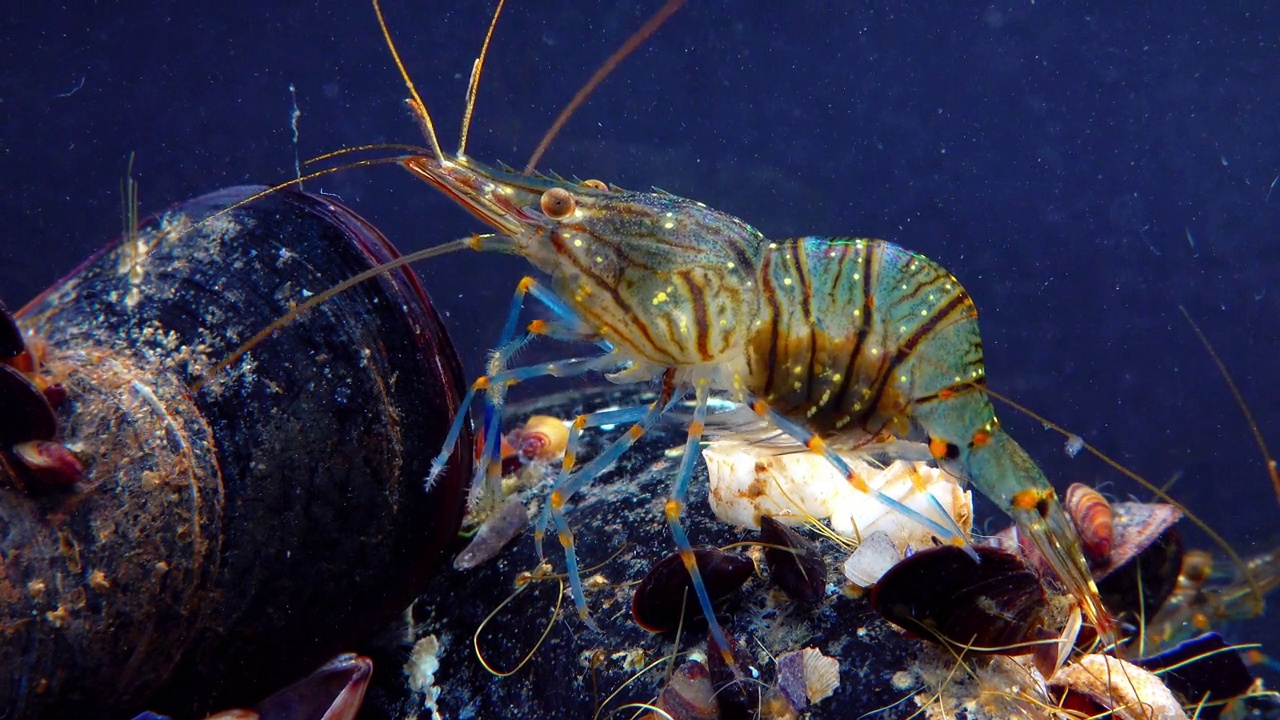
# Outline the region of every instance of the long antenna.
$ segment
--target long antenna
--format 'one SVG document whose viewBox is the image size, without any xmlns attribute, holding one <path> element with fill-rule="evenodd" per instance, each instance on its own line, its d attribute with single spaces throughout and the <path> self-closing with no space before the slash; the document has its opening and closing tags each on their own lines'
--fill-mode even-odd
<svg viewBox="0 0 1280 720">
<path fill-rule="evenodd" d="M 392 38 L 379 4 L 379 0 L 373 0 L 373 6 L 385 41 L 396 65 L 411 95 L 410 106 L 419 122 L 422 126 L 433 151 L 439 161 L 444 162 L 446 158 L 439 143 L 432 119 L 404 65 Z"/>
<path fill-rule="evenodd" d="M 1184 306 L 1179 305 L 1179 309 L 1212 359 L 1242 412 L 1256 443 L 1262 454 L 1278 501 L 1280 501 L 1280 469 L 1270 452 L 1260 428 L 1242 393 L 1239 389 L 1222 359 Z"/>
<path fill-rule="evenodd" d="M 307 299 L 266 326 L 218 363 L 188 384 L 191 392 L 199 392 L 210 378 L 215 377 L 257 346 L 279 329 L 291 323 L 302 314 L 357 285 L 399 267 L 418 261 L 464 249 L 478 249 L 482 241 L 489 236 L 474 235 L 441 245 L 428 248 L 405 255 L 364 271 Z"/>
<path fill-rule="evenodd" d="M 499 0 L 487 32 L 479 55 L 473 64 L 461 128 L 458 152 L 458 156 L 464 155 L 480 78 L 492 36 L 497 22 L 506 0 Z"/>
<path fill-rule="evenodd" d="M 670 16 L 684 4 L 684 0 L 670 0 L 660 9 L 601 65 L 561 112 L 538 145 L 523 171 L 526 175 L 530 174 L 554 138 L 562 128 L 569 118 L 603 80 L 609 74 L 629 55 L 654 33 Z"/>
</svg>

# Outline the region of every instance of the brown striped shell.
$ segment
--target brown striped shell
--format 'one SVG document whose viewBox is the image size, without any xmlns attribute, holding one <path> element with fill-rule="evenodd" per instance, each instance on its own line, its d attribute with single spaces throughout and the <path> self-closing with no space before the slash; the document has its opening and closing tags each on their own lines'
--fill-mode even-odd
<svg viewBox="0 0 1280 720">
<path fill-rule="evenodd" d="M 1064 499 L 1064 506 L 1066 511 L 1076 525 L 1082 542 L 1084 552 L 1092 567 L 1104 566 L 1110 557 L 1115 536 L 1114 531 L 1114 513 L 1110 504 L 1103 495 L 1093 488 L 1081 483 L 1074 483 L 1067 489 Z"/>
</svg>

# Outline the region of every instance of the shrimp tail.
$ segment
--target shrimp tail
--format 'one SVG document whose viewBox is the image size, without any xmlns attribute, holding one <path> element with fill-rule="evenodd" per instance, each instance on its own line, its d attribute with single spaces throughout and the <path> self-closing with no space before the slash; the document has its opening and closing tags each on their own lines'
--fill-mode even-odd
<svg viewBox="0 0 1280 720">
<path fill-rule="evenodd" d="M 1090 573 L 1077 530 L 1067 515 L 1054 489 L 1038 466 L 1018 443 L 1002 429 L 996 428 L 985 443 L 970 450 L 966 470 L 979 490 L 1000 504 L 1017 524 L 1019 532 L 1027 537 L 1047 562 L 1067 591 L 1076 599 L 1089 622 L 1094 626 L 1105 643 L 1115 643 L 1117 629 L 1115 622 L 1102 603 L 1097 586 Z"/>
</svg>

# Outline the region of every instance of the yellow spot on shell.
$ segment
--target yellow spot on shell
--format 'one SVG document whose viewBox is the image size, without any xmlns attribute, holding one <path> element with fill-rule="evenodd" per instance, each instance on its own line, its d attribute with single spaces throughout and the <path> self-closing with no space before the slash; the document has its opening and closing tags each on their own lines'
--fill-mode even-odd
<svg viewBox="0 0 1280 720">
<path fill-rule="evenodd" d="M 665 291 L 660 291 L 653 297 L 652 304 L 655 306 L 660 304 L 669 300 L 669 297 Z"/>
<path fill-rule="evenodd" d="M 581 240 L 575 238 L 573 241 L 574 246 L 581 248 L 583 244 Z"/>
<path fill-rule="evenodd" d="M 790 278 L 784 278 L 783 283 L 784 285 L 788 286 L 792 285 L 792 279 Z"/>
</svg>

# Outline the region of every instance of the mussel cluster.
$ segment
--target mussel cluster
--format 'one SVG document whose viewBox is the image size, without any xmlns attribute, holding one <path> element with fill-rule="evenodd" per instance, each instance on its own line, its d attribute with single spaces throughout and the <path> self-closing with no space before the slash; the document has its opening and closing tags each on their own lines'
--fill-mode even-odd
<svg viewBox="0 0 1280 720">
<path fill-rule="evenodd" d="M 241 206 L 258 188 L 237 188 L 194 199 L 146 222 L 0 324 L 0 650 L 0 695 L 9 718 L 130 717 L 144 707 L 187 718 L 218 706 L 248 705 L 318 666 L 404 609 L 455 537 L 465 505 L 459 479 L 469 475 L 470 456 L 459 451 L 446 474 L 428 490 L 422 483 L 462 395 L 459 362 L 422 288 L 408 270 L 389 272 L 314 309 L 214 375 L 205 376 L 238 345 L 305 297 L 396 256 L 394 249 L 372 226 L 330 199 L 286 190 Z"/>
</svg>

